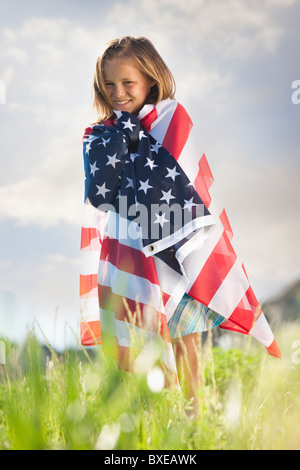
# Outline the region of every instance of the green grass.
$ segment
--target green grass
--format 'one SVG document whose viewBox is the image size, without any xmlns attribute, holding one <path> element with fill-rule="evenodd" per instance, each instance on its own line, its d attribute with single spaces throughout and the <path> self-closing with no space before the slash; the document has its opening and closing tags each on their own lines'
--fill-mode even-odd
<svg viewBox="0 0 300 470">
<path fill-rule="evenodd" d="M 193 421 L 186 412 L 190 405 L 183 397 L 180 390 L 166 389 L 155 393 L 149 388 L 146 374 L 140 375 L 120 371 L 113 360 L 103 356 L 101 349 L 79 349 L 58 354 L 53 351 L 50 360 L 45 357 L 44 351 L 33 334 L 29 334 L 25 347 L 13 346 L 5 339 L 7 364 L 0 367 L 0 449 L 119 449 L 123 450 L 144 449 L 156 450 L 237 449 L 300 449 L 300 354 L 297 349 L 300 338 L 300 327 L 283 328 L 277 336 L 283 355 L 283 361 L 268 356 L 263 347 L 248 339 L 241 348 L 224 351 L 211 345 L 210 339 L 206 342 L 199 356 L 199 365 L 202 375 L 202 385 L 199 391 L 201 402 L 199 419 Z"/>
</svg>

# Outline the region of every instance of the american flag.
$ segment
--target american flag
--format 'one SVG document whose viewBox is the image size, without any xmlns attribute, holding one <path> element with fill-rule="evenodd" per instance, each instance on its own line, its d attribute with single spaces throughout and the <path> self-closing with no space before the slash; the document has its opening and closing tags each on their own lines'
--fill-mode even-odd
<svg viewBox="0 0 300 470">
<path fill-rule="evenodd" d="M 109 341 L 118 356 L 118 347 L 131 348 L 131 331 L 142 340 L 137 357 L 145 357 L 152 339 L 159 339 L 163 345 L 163 362 L 168 370 L 176 372 L 176 367 L 167 323 L 185 292 L 227 319 L 220 327 L 253 336 L 265 346 L 270 355 L 280 357 L 280 352 L 271 330 L 250 285 L 244 266 L 239 263 L 231 243 L 232 232 L 225 210 L 216 213 L 210 193 L 213 178 L 205 154 L 199 158 L 193 139 L 194 126 L 185 109 L 176 100 L 165 100 L 156 105 L 145 105 L 138 118 L 126 113 L 118 113 L 116 121 L 107 121 L 102 125 L 96 124 L 87 128 L 83 138 L 83 147 L 85 175 L 85 196 L 84 223 L 82 229 L 81 248 L 86 260 L 80 279 L 81 315 L 81 343 L 87 345 Z"/>
</svg>

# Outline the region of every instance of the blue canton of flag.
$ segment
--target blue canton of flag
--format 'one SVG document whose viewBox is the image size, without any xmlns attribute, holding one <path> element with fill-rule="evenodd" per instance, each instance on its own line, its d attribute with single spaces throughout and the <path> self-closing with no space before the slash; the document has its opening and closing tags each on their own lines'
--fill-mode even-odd
<svg viewBox="0 0 300 470">
<path fill-rule="evenodd" d="M 203 217 L 210 215 L 208 210 L 181 167 L 167 150 L 140 126 L 139 120 L 131 114 L 123 112 L 113 127 L 98 125 L 92 126 L 92 134 L 85 137 L 84 146 L 84 159 L 86 180 L 85 189 L 85 196 L 94 207 L 105 211 L 113 209 L 128 220 L 134 222 L 139 229 L 139 233 L 143 240 L 144 247 L 148 247 L 148 254 L 155 251 L 158 240 L 165 240 L 164 249 L 182 241 L 188 235 L 195 232 L 199 225 L 203 226 Z"/>
</svg>

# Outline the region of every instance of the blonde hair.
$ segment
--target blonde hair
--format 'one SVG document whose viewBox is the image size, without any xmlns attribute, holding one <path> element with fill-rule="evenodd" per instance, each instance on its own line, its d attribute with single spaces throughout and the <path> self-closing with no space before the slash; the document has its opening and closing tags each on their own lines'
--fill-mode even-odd
<svg viewBox="0 0 300 470">
<path fill-rule="evenodd" d="M 98 122 L 102 122 L 113 117 L 113 110 L 109 104 L 105 88 L 103 68 L 105 61 L 116 58 L 129 60 L 133 66 L 137 67 L 141 73 L 155 82 L 150 91 L 145 104 L 156 104 L 161 101 L 168 98 L 173 99 L 175 95 L 175 81 L 173 76 L 169 69 L 155 48 L 151 41 L 144 37 L 135 38 L 130 36 L 125 36 L 108 42 L 104 53 L 97 59 L 93 85 L 93 105 L 98 117 Z"/>
</svg>

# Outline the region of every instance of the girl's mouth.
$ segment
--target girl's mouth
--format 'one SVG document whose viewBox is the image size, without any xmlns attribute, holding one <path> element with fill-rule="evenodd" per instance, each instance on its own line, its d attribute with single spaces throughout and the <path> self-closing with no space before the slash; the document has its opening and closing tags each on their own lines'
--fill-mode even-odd
<svg viewBox="0 0 300 470">
<path fill-rule="evenodd" d="M 124 100 L 120 101 L 115 101 L 115 102 L 117 106 L 122 106 L 127 104 L 131 101 L 129 100 Z"/>
</svg>

